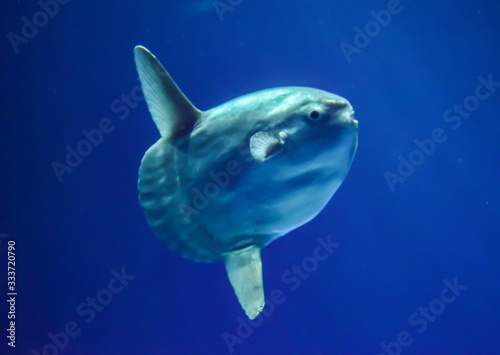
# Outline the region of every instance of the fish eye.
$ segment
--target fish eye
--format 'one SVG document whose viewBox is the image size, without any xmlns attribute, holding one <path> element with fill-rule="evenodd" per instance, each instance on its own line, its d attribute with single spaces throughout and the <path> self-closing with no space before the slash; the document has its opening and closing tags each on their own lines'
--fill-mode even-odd
<svg viewBox="0 0 500 355">
<path fill-rule="evenodd" d="M 316 121 L 320 119 L 321 117 L 321 115 L 319 111 L 317 110 L 313 110 L 309 113 L 309 117 L 312 121 Z"/>
</svg>

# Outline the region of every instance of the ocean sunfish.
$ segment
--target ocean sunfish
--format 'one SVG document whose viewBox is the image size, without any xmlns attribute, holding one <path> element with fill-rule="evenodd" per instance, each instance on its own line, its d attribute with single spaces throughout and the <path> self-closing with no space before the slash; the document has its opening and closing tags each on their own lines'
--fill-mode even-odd
<svg viewBox="0 0 500 355">
<path fill-rule="evenodd" d="M 147 105 L 161 137 L 144 155 L 139 171 L 138 187 L 140 204 L 144 210 L 147 221 L 160 240 L 174 251 L 189 259 L 202 262 L 223 261 L 231 284 L 242 307 L 249 318 L 254 320 L 264 307 L 261 249 L 273 241 L 311 220 L 323 209 L 346 177 L 357 148 L 358 123 L 353 116 L 354 111 L 347 99 L 321 90 L 304 87 L 283 87 L 264 90 L 239 97 L 207 111 L 200 111 L 187 99 L 155 56 L 141 45 L 134 48 L 135 62 Z"/>
</svg>

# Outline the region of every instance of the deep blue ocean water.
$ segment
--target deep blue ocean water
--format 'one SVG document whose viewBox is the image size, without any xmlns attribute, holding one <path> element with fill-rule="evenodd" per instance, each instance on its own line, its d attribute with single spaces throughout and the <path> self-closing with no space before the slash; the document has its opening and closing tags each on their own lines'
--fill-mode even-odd
<svg viewBox="0 0 500 355">
<path fill-rule="evenodd" d="M 231 0 L 211 1 L 160 2 L 162 1 L 3 1 L 1 15 L 1 97 L 0 148 L 2 161 L 0 223 L 0 354 L 500 354 L 499 136 L 500 82 L 500 2 L 490 1 L 318 1 L 304 2 Z M 137 173 L 143 153 L 160 137 L 140 94 L 132 49 L 141 43 L 156 55 L 191 101 L 201 109 L 208 109 L 240 95 L 270 87 L 294 85 L 316 87 L 348 98 L 359 122 L 359 149 L 346 181 L 317 218 L 265 248 L 262 255 L 267 306 L 255 323 L 249 323 L 236 299 L 222 264 L 203 264 L 184 259 L 161 244 L 148 225 L 137 200 Z M 15 348 L 8 345 L 9 312 L 7 274 L 8 246 L 15 243 Z M 325 260 L 313 259 L 320 240 L 336 244 Z M 68 163 L 67 155 L 74 148 L 87 154 Z M 101 129 L 89 145 L 86 135 Z M 56 174 L 55 162 L 68 167 Z"/>
</svg>

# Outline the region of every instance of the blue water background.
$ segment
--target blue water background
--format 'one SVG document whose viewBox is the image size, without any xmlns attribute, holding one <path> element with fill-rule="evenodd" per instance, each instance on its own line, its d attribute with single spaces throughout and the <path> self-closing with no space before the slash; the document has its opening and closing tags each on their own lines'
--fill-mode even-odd
<svg viewBox="0 0 500 355">
<path fill-rule="evenodd" d="M 21 32 L 23 16 L 29 19 L 41 9 L 35 0 L 1 3 L 1 91 L 0 152 L 2 160 L 0 232 L 8 235 L 0 240 L 0 271 L 6 269 L 8 240 L 16 240 L 16 349 L 7 347 L 6 273 L 1 271 L 1 352 L 7 354 L 51 353 L 51 338 L 73 321 L 81 332 L 69 339 L 59 354 L 226 354 L 338 354 L 384 354 L 382 342 L 395 353 L 410 354 L 500 354 L 499 136 L 500 87 L 494 88 L 456 129 L 442 119 L 445 112 L 474 94 L 481 78 L 500 81 L 500 3 L 496 1 L 401 1 L 402 10 L 348 62 L 340 47 L 343 42 L 353 45 L 356 26 L 363 30 L 373 18 L 372 12 L 387 9 L 387 1 L 243 1 L 220 18 L 209 1 L 162 2 L 74 0 L 60 6 L 58 13 L 15 53 L 7 34 Z M 353 104 L 359 124 L 359 149 L 346 181 L 316 219 L 263 249 L 265 297 L 278 288 L 287 299 L 265 315 L 260 326 L 238 329 L 239 318 L 246 319 L 233 293 L 222 264 L 204 264 L 185 260 L 159 243 L 146 221 L 137 200 L 136 180 L 140 160 L 159 135 L 143 101 L 129 111 L 113 112 L 111 105 L 138 85 L 132 50 L 137 43 L 147 46 L 161 61 L 193 104 L 204 110 L 243 94 L 270 87 L 293 85 L 317 87 L 346 97 Z M 81 131 L 94 129 L 107 117 L 116 128 L 60 182 L 52 167 L 54 161 L 64 163 L 67 146 L 74 147 L 85 138 Z M 429 139 L 436 128 L 444 131 L 447 138 L 402 182 L 396 183 L 392 192 L 384 173 L 398 174 L 399 161 L 418 149 L 415 140 Z M 289 270 L 313 255 L 318 238 L 329 238 L 341 245 L 294 289 L 281 278 Z M 96 297 L 122 269 L 135 277 L 93 318 L 79 315 L 76 309 L 90 297 Z M 410 324 L 410 316 L 431 304 L 439 314 L 424 327 Z M 446 280 L 468 286 L 452 301 L 439 308 Z M 227 346 L 228 333 L 240 339 Z M 395 345 L 401 332 L 405 346 Z"/>
</svg>

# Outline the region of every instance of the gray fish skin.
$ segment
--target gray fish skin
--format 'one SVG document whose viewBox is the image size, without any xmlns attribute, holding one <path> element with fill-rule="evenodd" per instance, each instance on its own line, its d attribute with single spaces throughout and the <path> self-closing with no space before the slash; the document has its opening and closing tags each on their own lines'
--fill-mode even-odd
<svg viewBox="0 0 500 355">
<path fill-rule="evenodd" d="M 345 179 L 355 154 L 358 142 L 358 122 L 354 119 L 352 107 L 346 99 L 321 90 L 303 87 L 283 87 L 259 91 L 232 100 L 207 111 L 200 111 L 190 103 L 154 56 L 145 47 L 139 46 L 134 49 L 136 64 L 148 107 L 162 137 L 146 153 L 140 166 L 138 186 L 140 203 L 145 212 L 147 221 L 163 243 L 186 258 L 206 262 L 222 261 L 239 301 L 249 318 L 254 319 L 264 307 L 264 296 L 262 280 L 261 249 L 269 243 L 311 220 L 322 210 Z"/>
</svg>

